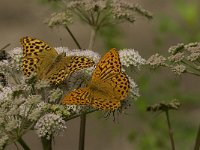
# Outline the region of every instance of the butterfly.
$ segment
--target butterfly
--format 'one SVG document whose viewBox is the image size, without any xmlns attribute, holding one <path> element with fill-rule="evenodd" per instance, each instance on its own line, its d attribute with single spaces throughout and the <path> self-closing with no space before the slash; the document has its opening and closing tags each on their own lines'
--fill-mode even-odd
<svg viewBox="0 0 200 150">
<path fill-rule="evenodd" d="M 120 60 L 118 52 L 115 48 L 113 48 L 103 56 L 103 57 L 99 62 L 96 67 L 92 75 L 91 81 L 89 82 L 88 86 L 76 89 L 68 94 L 61 100 L 61 104 L 68 105 L 88 105 L 93 107 L 94 108 L 107 111 L 114 111 L 121 106 L 121 101 L 123 101 L 127 96 L 130 88 L 130 84 L 129 80 L 127 76 L 124 72 L 122 72 Z"/>
<path fill-rule="evenodd" d="M 83 56 L 66 56 L 65 52 L 58 54 L 57 52 L 54 48 L 49 46 L 48 44 L 41 40 L 35 38 L 29 37 L 24 37 L 20 39 L 20 41 L 23 47 L 23 60 L 22 69 L 25 76 L 30 76 L 32 72 L 36 72 L 38 78 L 41 79 L 45 79 L 50 81 L 51 83 L 56 84 L 60 83 L 62 81 L 68 76 L 72 73 L 83 68 L 93 66 L 94 62 L 90 59 Z"/>
</svg>

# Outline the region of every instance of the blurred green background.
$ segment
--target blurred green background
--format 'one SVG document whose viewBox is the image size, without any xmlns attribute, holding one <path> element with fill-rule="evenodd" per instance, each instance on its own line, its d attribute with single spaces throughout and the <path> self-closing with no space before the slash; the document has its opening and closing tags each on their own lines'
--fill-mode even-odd
<svg viewBox="0 0 200 150">
<path fill-rule="evenodd" d="M 89 114 L 87 118 L 85 149 L 88 150 L 149 150 L 168 150 L 171 148 L 167 129 L 166 119 L 164 114 L 153 114 L 145 111 L 147 106 L 162 101 L 169 101 L 175 98 L 179 99 L 182 104 L 179 110 L 170 112 L 170 117 L 174 133 L 175 144 L 177 149 L 186 150 L 191 150 L 194 146 L 195 138 L 198 126 L 200 122 L 199 118 L 200 110 L 200 91 L 200 81 L 198 77 L 188 74 L 178 77 L 166 69 L 151 71 L 147 68 L 137 72 L 130 72 L 129 75 L 133 76 L 140 89 L 141 97 L 128 109 L 126 113 L 117 117 L 118 122 L 113 122 L 111 118 L 106 121 L 103 117 L 99 117 L 98 113 Z M 139 52 L 146 59 L 156 52 L 166 55 L 169 47 L 178 43 L 186 43 L 200 40 L 200 0 L 151 1 L 142 0 L 138 3 L 154 14 L 154 18 L 151 22 L 141 17 L 139 17 L 133 25 L 127 24 L 122 24 L 115 28 L 108 28 L 101 32 L 101 37 L 97 37 L 95 45 L 95 50 L 102 54 L 107 51 L 107 47 L 114 46 L 118 48 L 133 48 Z M 19 39 L 24 36 L 32 36 L 47 41 L 50 45 L 55 47 L 62 46 L 66 46 L 70 48 L 76 48 L 76 46 L 65 29 L 61 28 L 51 29 L 44 24 L 44 20 L 53 12 L 58 11 L 44 0 L 0 0 L 0 48 L 9 43 L 11 43 L 9 50 L 20 46 Z M 59 150 L 67 149 L 72 150 L 78 149 L 79 123 L 78 118 L 67 123 L 67 128 L 62 137 L 56 137 L 55 142 L 54 149 Z M 87 48 L 89 39 L 90 28 L 82 23 L 76 23 L 70 27 L 83 48 Z M 33 149 L 42 149 L 39 140 L 35 133 L 29 133 L 23 137 Z M 16 149 L 15 145 L 11 145 L 6 148 L 7 150 Z"/>
</svg>

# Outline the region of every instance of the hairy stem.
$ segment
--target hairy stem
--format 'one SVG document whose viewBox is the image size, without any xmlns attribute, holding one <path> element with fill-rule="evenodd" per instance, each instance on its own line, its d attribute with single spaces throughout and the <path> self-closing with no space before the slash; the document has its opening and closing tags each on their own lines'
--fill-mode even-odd
<svg viewBox="0 0 200 150">
<path fill-rule="evenodd" d="M 68 27 L 69 26 L 65 26 L 65 28 L 68 32 L 77 46 L 80 50 L 81 48 L 81 46 L 80 45 L 71 31 Z"/>
<path fill-rule="evenodd" d="M 43 148 L 43 150 L 52 150 L 52 136 L 50 139 L 46 139 L 46 137 L 42 137 L 41 139 Z"/>
<path fill-rule="evenodd" d="M 199 150 L 200 148 L 200 124 L 199 127 L 196 139 L 194 150 Z"/>
<path fill-rule="evenodd" d="M 24 150 L 30 150 L 30 149 L 23 139 L 21 137 L 18 139 L 18 143 L 22 146 Z"/>
<path fill-rule="evenodd" d="M 168 110 L 164 111 L 166 112 L 166 116 L 168 125 L 169 135 L 171 143 L 172 149 L 173 150 L 175 150 L 175 146 L 173 136 L 173 132 L 171 126 L 170 119 L 169 118 L 169 114 Z"/>
</svg>

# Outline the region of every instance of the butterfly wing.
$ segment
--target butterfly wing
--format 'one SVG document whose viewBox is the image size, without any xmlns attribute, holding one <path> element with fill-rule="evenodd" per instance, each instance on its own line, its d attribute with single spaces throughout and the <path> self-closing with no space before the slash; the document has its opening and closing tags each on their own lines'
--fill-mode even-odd
<svg viewBox="0 0 200 150">
<path fill-rule="evenodd" d="M 68 105 L 88 105 L 90 100 L 89 101 L 90 93 L 90 89 L 87 87 L 83 87 L 85 88 L 80 88 L 73 91 L 68 94 L 62 99 L 61 104 Z"/>
<path fill-rule="evenodd" d="M 50 80 L 50 82 L 57 84 L 64 80 L 65 78 L 74 72 L 87 67 L 91 67 L 94 63 L 92 60 L 86 57 L 80 56 L 65 56 L 58 62 L 53 66 L 52 66 L 51 70 L 47 73 L 46 78 Z"/>
<path fill-rule="evenodd" d="M 117 51 L 114 47 L 113 49 L 112 49 L 103 56 L 100 61 L 97 65 L 94 72 L 93 71 L 92 80 L 94 82 L 100 80 L 104 80 L 108 79 L 112 77 L 117 73 L 121 72 L 121 65 L 118 52 Z"/>
<path fill-rule="evenodd" d="M 35 38 L 29 37 L 24 37 L 20 39 L 23 49 L 23 62 L 22 67 L 24 74 L 24 75 L 29 76 L 33 72 L 37 72 L 38 76 L 40 77 L 42 73 L 38 70 L 43 70 L 38 68 L 42 66 L 42 68 L 46 68 L 50 67 L 48 65 L 52 63 L 53 63 L 54 59 L 58 56 L 58 54 L 55 49 L 51 47 L 47 44 L 41 40 Z M 48 60 L 47 58 L 48 56 Z"/>
<path fill-rule="evenodd" d="M 103 93 L 99 91 L 94 91 L 96 92 L 92 92 L 90 97 L 91 99 L 90 105 L 94 108 L 98 108 L 97 109 L 108 111 L 107 110 L 113 111 L 120 107 L 121 105 L 120 100 L 117 99 L 108 95 L 108 94 Z"/>
<path fill-rule="evenodd" d="M 130 84 L 128 78 L 125 73 L 124 74 L 121 70 L 121 65 L 119 57 L 119 55 L 116 49 L 111 49 L 110 51 L 106 53 L 97 65 L 92 77 L 91 85 L 89 86 L 93 89 L 92 92 L 92 101 L 91 103 L 93 107 L 100 107 L 100 109 L 107 110 L 113 110 L 121 106 L 121 105 L 120 101 L 124 99 L 127 95 L 130 87 Z"/>
<path fill-rule="evenodd" d="M 72 92 L 65 96 L 64 101 L 63 99 L 62 104 L 76 104 L 78 105 L 82 103 L 84 104 L 88 104 L 95 108 L 97 108 L 103 110 L 108 110 L 113 111 L 120 107 L 121 105 L 121 100 L 123 100 L 127 95 L 130 85 L 129 81 L 125 73 L 121 72 L 121 64 L 119 59 L 119 55 L 115 48 L 110 50 L 110 51 L 106 53 L 97 65 L 95 70 L 93 73 L 91 82 L 88 87 L 82 88 L 80 88 Z"/>
</svg>

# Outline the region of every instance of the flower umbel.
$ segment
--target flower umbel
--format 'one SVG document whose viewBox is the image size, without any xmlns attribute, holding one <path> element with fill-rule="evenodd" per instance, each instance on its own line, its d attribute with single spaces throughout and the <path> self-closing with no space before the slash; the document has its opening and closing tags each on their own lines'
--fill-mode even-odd
<svg viewBox="0 0 200 150">
<path fill-rule="evenodd" d="M 169 67 L 172 71 L 178 75 L 180 75 L 183 73 L 190 73 L 195 75 L 200 76 L 200 43 L 196 42 L 197 43 L 193 43 L 185 44 L 185 45 L 182 43 L 175 46 L 170 47 L 168 51 L 170 55 L 166 58 L 158 54 L 153 55 L 147 60 L 147 64 L 154 68 L 157 67 L 162 66 Z"/>
<path fill-rule="evenodd" d="M 140 15 L 145 17 L 149 19 L 152 19 L 152 14 L 148 11 L 141 7 L 140 5 L 131 3 L 132 2 L 117 0 L 71 0 L 67 1 L 61 1 L 64 3 L 65 7 L 64 6 L 64 11 L 56 14 L 54 13 L 50 19 L 49 18 L 48 24 L 51 28 L 57 25 L 63 25 L 65 26 L 72 22 L 73 18 L 72 14 L 73 15 L 78 16 L 78 18 L 82 20 L 84 22 L 97 29 L 101 28 L 102 27 L 114 24 L 116 24 L 124 22 L 128 22 L 132 23 L 134 22 L 137 15 Z"/>
<path fill-rule="evenodd" d="M 60 116 L 52 113 L 48 113 L 50 114 L 47 114 L 40 118 L 37 122 L 34 128 L 35 128 L 36 131 L 39 137 L 45 137 L 47 139 L 51 139 L 49 138 L 53 135 L 51 134 L 58 135 L 64 131 L 62 130 L 65 130 L 66 129 L 65 122 Z"/>
</svg>

